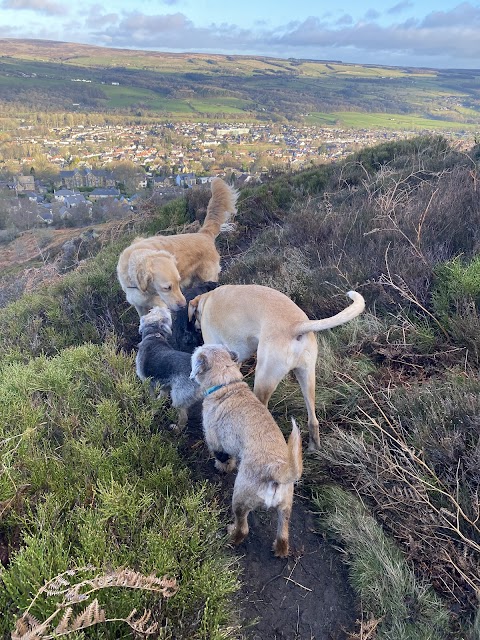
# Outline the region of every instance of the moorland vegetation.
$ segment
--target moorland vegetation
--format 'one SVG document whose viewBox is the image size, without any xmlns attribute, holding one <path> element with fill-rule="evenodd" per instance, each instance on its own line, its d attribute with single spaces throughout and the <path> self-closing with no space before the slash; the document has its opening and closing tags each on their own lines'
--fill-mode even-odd
<svg viewBox="0 0 480 640">
<path fill-rule="evenodd" d="M 480 437 L 480 217 L 479 148 L 460 154 L 443 137 L 423 137 L 366 149 L 342 163 L 274 177 L 261 185 L 241 190 L 236 230 L 217 239 L 223 260 L 222 283 L 260 283 L 284 291 L 313 319 L 331 315 L 345 306 L 345 291 L 356 288 L 366 298 L 366 312 L 353 322 L 318 336 L 317 408 L 321 422 L 321 451 L 304 454 L 305 471 L 299 490 L 311 500 L 319 528 L 342 552 L 364 617 L 353 638 L 475 640 L 480 636 Z M 120 637 L 135 628 L 166 638 L 240 638 L 243 630 L 230 605 L 238 583 L 238 567 L 225 547 L 224 528 L 228 517 L 219 504 L 218 487 L 195 474 L 195 456 L 204 455 L 201 448 L 188 454 L 168 428 L 173 415 L 165 399 L 153 399 L 135 374 L 134 359 L 138 320 L 114 278 L 119 253 L 137 233 L 176 232 L 194 225 L 204 212 L 210 192 L 194 189 L 160 209 L 146 208 L 135 224 L 69 273 L 0 309 L 0 439 L 2 467 L 0 478 L 0 545 L 3 568 L 0 574 L 0 630 L 6 638 L 16 628 L 16 637 L 48 637 L 80 629 L 73 637 Z M 306 416 L 298 385 L 287 378 L 277 389 L 269 407 L 286 434 L 293 414 L 305 432 Z"/>
</svg>

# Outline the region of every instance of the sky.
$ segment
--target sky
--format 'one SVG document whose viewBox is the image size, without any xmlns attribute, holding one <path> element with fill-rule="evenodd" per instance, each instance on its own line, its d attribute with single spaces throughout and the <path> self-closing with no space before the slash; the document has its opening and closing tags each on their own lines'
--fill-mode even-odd
<svg viewBox="0 0 480 640">
<path fill-rule="evenodd" d="M 61 0 L 0 0 L 0 38 L 35 38 L 131 49 L 143 49 L 160 51 L 234 54 L 322 60 L 337 60 L 353 63 L 442 68 L 480 68 L 480 2 L 463 2 L 444 0 L 397 1 L 379 0 L 345 0 L 339 5 L 321 0 L 104 0 L 100 6 L 97 0 L 84 0 L 80 3 Z"/>
</svg>

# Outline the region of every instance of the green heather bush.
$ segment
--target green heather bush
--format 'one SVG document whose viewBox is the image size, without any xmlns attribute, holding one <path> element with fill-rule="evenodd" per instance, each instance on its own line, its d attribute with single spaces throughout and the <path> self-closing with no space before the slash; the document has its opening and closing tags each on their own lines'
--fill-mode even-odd
<svg viewBox="0 0 480 640">
<path fill-rule="evenodd" d="M 334 172 L 334 168 L 333 165 L 323 165 L 312 169 L 308 169 L 292 176 L 291 175 L 290 181 L 294 189 L 295 190 L 305 194 L 315 194 L 322 193 L 329 183 Z"/>
<path fill-rule="evenodd" d="M 5 244 L 7 244 L 11 242 L 17 237 L 18 237 L 19 233 L 16 229 L 12 228 L 7 228 L 9 229 L 0 229 L 0 245 Z"/>
<path fill-rule="evenodd" d="M 466 347 L 477 363 L 480 361 L 480 256 L 476 256 L 472 261 L 466 264 L 458 258 L 440 265 L 435 269 L 432 296 L 432 307 L 441 324 L 445 328 L 456 343 Z"/>
<path fill-rule="evenodd" d="M 411 163 L 413 158 L 418 160 L 423 168 L 431 169 L 440 165 L 446 154 L 450 152 L 448 140 L 442 136 L 419 136 L 409 139 L 384 143 L 371 148 L 366 148 L 355 154 L 354 159 L 369 171 L 377 171 L 383 166 L 391 164 L 396 168 L 403 167 L 406 162 Z"/>
<path fill-rule="evenodd" d="M 183 197 L 171 201 L 157 209 L 154 215 L 149 219 L 140 235 L 145 236 L 154 235 L 160 231 L 176 226 L 180 226 L 196 219 L 188 215 L 187 206 L 187 200 Z"/>
<path fill-rule="evenodd" d="M 281 221 L 292 200 L 292 193 L 284 179 L 282 178 L 254 187 L 246 187 L 241 190 L 238 202 L 238 212 L 236 219 L 243 233 L 250 234 L 253 230 L 264 229 L 269 225 Z"/>
<path fill-rule="evenodd" d="M 9 544 L 10 562 L 0 575 L 0 632 L 7 637 L 17 615 L 24 611 L 43 582 L 67 570 L 92 564 L 99 572 L 127 567 L 145 574 L 168 575 L 178 581 L 179 590 L 170 600 L 161 602 L 154 593 L 132 589 L 104 589 L 97 597 L 110 618 L 126 617 L 132 609 L 152 608 L 155 620 L 167 628 L 164 637 L 209 639 L 229 636 L 225 626 L 229 621 L 228 596 L 236 589 L 236 573 L 223 552 L 224 542 L 213 486 L 194 482 L 176 450 L 176 439 L 168 433 L 164 400 L 151 399 L 147 386 L 140 384 L 136 377 L 133 359 L 117 351 L 115 345 L 86 345 L 65 350 L 54 358 L 39 357 L 26 364 L 13 363 L 0 371 L 0 442 L 3 466 L 0 483 L 0 503 L 4 512 L 0 528 L 0 538 Z M 56 597 L 44 595 L 38 598 L 30 612 L 41 621 L 55 610 Z M 104 625 L 100 637 L 117 638 L 127 631 L 123 624 Z M 97 632 L 84 631 L 89 638 Z"/>
<path fill-rule="evenodd" d="M 43 354 L 50 355 L 55 354 L 65 347 L 82 344 L 87 341 L 100 343 L 115 332 L 126 342 L 136 339 L 138 328 L 135 313 L 126 302 L 116 276 L 116 266 L 119 253 L 128 242 L 123 241 L 106 247 L 81 270 L 72 272 L 63 277 L 61 281 L 52 285 L 44 286 L 34 293 L 25 295 L 17 301 L 0 310 L 0 317 L 3 328 L 0 338 L 0 366 L 11 361 L 27 361 L 29 357 Z"/>
</svg>

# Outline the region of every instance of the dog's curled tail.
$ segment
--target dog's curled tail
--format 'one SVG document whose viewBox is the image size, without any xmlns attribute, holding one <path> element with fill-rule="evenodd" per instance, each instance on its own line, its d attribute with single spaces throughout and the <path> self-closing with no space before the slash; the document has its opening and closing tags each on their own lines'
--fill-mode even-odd
<svg viewBox="0 0 480 640">
<path fill-rule="evenodd" d="M 288 439 L 287 445 L 288 449 L 288 461 L 277 468 L 274 474 L 274 480 L 281 484 L 285 484 L 298 481 L 300 478 L 303 470 L 302 447 L 302 443 L 300 431 L 293 417 L 292 419 L 292 430 Z"/>
<path fill-rule="evenodd" d="M 238 192 L 232 187 L 228 185 L 220 178 L 214 178 L 211 183 L 212 195 L 208 204 L 206 217 L 202 227 L 198 233 L 206 233 L 216 238 L 220 232 L 222 225 L 232 218 L 236 212 L 236 202 L 238 198 Z"/>
<path fill-rule="evenodd" d="M 312 331 L 316 332 L 332 328 L 343 324 L 351 320 L 359 315 L 364 311 L 365 305 L 365 301 L 362 295 L 354 291 L 350 291 L 346 294 L 354 301 L 347 308 L 333 316 L 319 320 L 308 320 L 297 324 L 294 329 L 295 336 L 299 336 Z"/>
<path fill-rule="evenodd" d="M 292 418 L 292 430 L 287 443 L 288 448 L 291 472 L 294 476 L 294 481 L 299 480 L 302 474 L 303 469 L 302 448 L 302 441 L 300 431 L 293 417 Z"/>
</svg>

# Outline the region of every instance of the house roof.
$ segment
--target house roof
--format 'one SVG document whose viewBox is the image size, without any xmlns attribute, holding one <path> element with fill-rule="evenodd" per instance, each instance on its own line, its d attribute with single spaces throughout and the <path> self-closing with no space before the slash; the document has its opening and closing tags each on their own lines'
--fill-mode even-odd
<svg viewBox="0 0 480 640">
<path fill-rule="evenodd" d="M 97 196 L 117 196 L 121 193 L 120 192 L 119 190 L 113 187 L 108 187 L 110 188 L 97 188 L 93 189 L 90 195 Z"/>
</svg>

